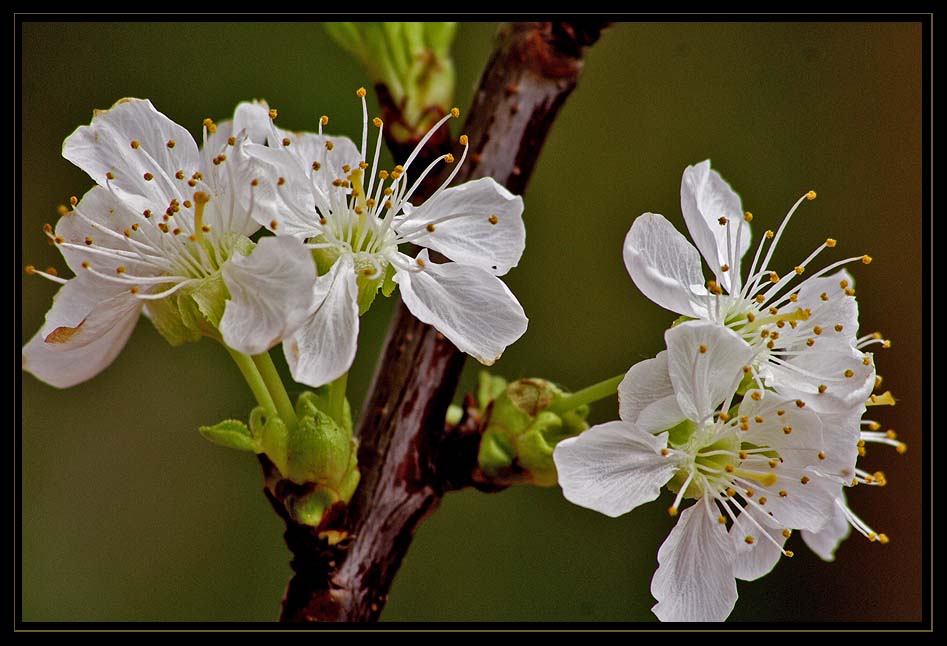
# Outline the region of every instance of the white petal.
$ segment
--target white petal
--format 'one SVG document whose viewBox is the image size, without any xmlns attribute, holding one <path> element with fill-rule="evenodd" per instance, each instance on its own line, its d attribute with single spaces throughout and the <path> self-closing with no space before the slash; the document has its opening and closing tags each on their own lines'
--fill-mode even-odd
<svg viewBox="0 0 947 646">
<path fill-rule="evenodd" d="M 848 538 L 851 533 L 851 526 L 841 508 L 846 506 L 844 491 L 836 501 L 834 509 L 827 523 L 820 530 L 815 532 L 806 530 L 801 532 L 803 540 L 810 549 L 825 561 L 831 562 L 835 560 L 835 553 L 841 542 Z"/>
<path fill-rule="evenodd" d="M 685 221 L 692 238 L 708 264 L 714 272 L 718 282 L 727 292 L 731 292 L 731 276 L 739 276 L 740 260 L 748 248 L 750 240 L 750 228 L 745 220 L 740 198 L 720 175 L 710 168 L 710 160 L 687 167 L 683 173 L 681 189 L 681 206 Z M 735 257 L 730 251 L 736 244 L 737 230 L 740 230 L 740 245 Z M 719 222 L 721 217 L 727 218 L 728 224 L 722 226 Z M 720 268 L 728 264 L 730 268 L 726 273 Z M 728 228 L 730 232 L 730 247 L 728 247 L 727 234 Z"/>
<path fill-rule="evenodd" d="M 251 142 L 262 144 L 267 141 L 267 137 L 272 129 L 272 121 L 269 116 L 269 107 L 265 101 L 245 101 L 238 104 L 235 110 L 232 125 L 232 131 L 236 136 L 245 133 Z"/>
<path fill-rule="evenodd" d="M 694 318 L 708 318 L 707 295 L 699 256 L 696 249 L 662 215 L 646 213 L 635 219 L 624 241 L 623 255 L 626 268 L 634 283 L 645 296 L 666 309 Z"/>
<path fill-rule="evenodd" d="M 855 467 L 858 456 L 858 448 L 857 444 L 860 438 L 861 426 L 861 419 L 866 409 L 862 406 L 842 413 L 818 413 L 823 426 L 823 441 L 826 458 L 816 465 L 817 470 L 825 475 L 839 479 L 844 484 L 848 485 L 855 476 Z"/>
<path fill-rule="evenodd" d="M 763 513 L 753 507 L 745 507 L 729 531 L 736 555 L 733 570 L 735 577 L 742 580 L 753 581 L 769 573 L 775 566 L 782 555 L 781 548 L 787 539 L 781 528 L 771 526 Z M 749 536 L 753 537 L 753 542 L 748 544 L 745 539 Z M 763 531 L 770 536 L 771 540 L 762 535 Z M 750 519 L 751 515 L 756 522 Z"/>
<path fill-rule="evenodd" d="M 343 254 L 335 263 L 327 274 L 319 277 L 315 285 L 315 299 L 323 301 L 314 315 L 283 343 L 284 354 L 294 380 L 312 387 L 317 387 L 333 381 L 349 370 L 356 352 L 359 326 L 357 297 L 358 291 L 352 257 Z"/>
<path fill-rule="evenodd" d="M 668 396 L 674 395 L 673 387 L 668 373 L 667 362 L 667 351 L 661 351 L 652 359 L 648 359 L 637 363 L 630 368 L 618 387 L 619 413 L 620 418 L 625 421 L 635 423 L 641 412 L 649 405 Z"/>
<path fill-rule="evenodd" d="M 143 262 L 132 250 L 131 244 L 124 236 L 125 231 L 131 231 L 132 225 L 142 220 L 141 215 L 131 211 L 107 189 L 95 186 L 82 197 L 75 209 L 60 218 L 54 233 L 72 246 L 58 246 L 69 266 L 77 276 L 84 272 L 82 263 L 87 261 L 96 269 L 114 276 L 118 266 L 124 266 L 129 275 L 142 276 L 157 275 L 162 272 L 153 265 Z M 98 253 L 102 250 L 116 251 L 125 258 L 112 257 Z M 140 241 L 144 236 L 136 234 L 135 239 Z M 113 232 L 118 236 L 107 234 L 103 229 Z"/>
<path fill-rule="evenodd" d="M 818 455 L 826 449 L 823 439 L 823 426 L 820 417 L 808 407 L 800 408 L 794 400 L 785 400 L 777 394 L 766 391 L 759 401 L 752 398 L 762 391 L 751 390 L 745 396 L 739 407 L 739 416 L 747 418 L 748 430 L 739 432 L 741 441 L 755 445 L 771 447 L 778 452 L 786 464 L 799 468 L 820 465 Z"/>
<path fill-rule="evenodd" d="M 57 293 L 43 327 L 24 347 L 22 353 L 22 368 L 45 382 L 59 388 L 66 388 L 90 379 L 106 368 L 122 350 L 137 322 L 142 305 L 126 288 L 102 281 L 96 281 L 88 273 L 67 282 Z"/>
<path fill-rule="evenodd" d="M 833 512 L 833 501 L 838 494 L 839 482 L 817 475 L 813 470 L 803 471 L 782 465 L 773 472 L 777 477 L 774 483 L 764 485 L 755 480 L 751 483 L 757 497 L 762 496 L 768 498 L 765 507 L 767 512 L 780 527 L 810 530 L 819 530 L 827 523 Z M 801 484 L 804 477 L 806 484 Z"/>
<path fill-rule="evenodd" d="M 519 302 L 500 279 L 480 268 L 456 263 L 435 264 L 429 258 L 427 250 L 423 249 L 415 260 L 402 256 L 399 264 L 408 268 L 398 268 L 393 281 L 399 284 L 403 301 L 413 315 L 423 322 L 433 326 L 462 351 L 469 354 L 485 365 L 489 365 L 496 361 L 505 349 L 526 331 L 528 320 Z"/>
<path fill-rule="evenodd" d="M 310 316 L 314 308 L 312 285 L 316 277 L 315 266 L 310 252 L 301 242 L 293 238 L 266 237 L 261 239 L 248 257 L 237 253 L 222 267 L 222 275 L 232 298 L 227 301 L 220 325 L 220 331 L 226 344 L 237 351 L 252 355 L 265 352 L 291 334 Z"/>
<path fill-rule="evenodd" d="M 415 209 L 406 204 L 404 208 L 406 215 L 399 224 L 399 233 L 405 235 L 420 231 L 422 236 L 412 239 L 416 244 L 436 250 L 458 263 L 477 266 L 496 275 L 504 275 L 519 262 L 525 246 L 525 228 L 522 217 L 523 201 L 491 178 L 481 178 L 446 190 Z M 426 230 L 427 225 L 435 226 L 433 233 Z"/>
<path fill-rule="evenodd" d="M 672 394 L 648 405 L 639 415 L 636 423 L 641 430 L 650 433 L 657 433 L 671 429 L 687 419 L 680 406 L 676 395 Z"/>
<path fill-rule="evenodd" d="M 810 316 L 803 326 L 797 327 L 797 332 L 809 332 L 813 326 L 818 325 L 824 328 L 826 336 L 832 338 L 841 337 L 853 343 L 858 333 L 858 304 L 856 298 L 845 294 L 842 282 L 848 283 L 848 288 L 854 288 L 854 279 L 850 273 L 844 269 L 830 276 L 806 280 L 799 290 L 795 306 L 810 310 Z M 842 332 L 836 332 L 835 325 L 842 325 Z"/>
<path fill-rule="evenodd" d="M 357 169 L 361 160 L 359 148 L 348 137 L 321 135 L 309 133 L 293 133 L 286 131 L 280 131 L 280 142 L 271 142 L 271 146 L 278 147 L 281 152 L 291 155 L 298 167 L 303 170 L 312 189 L 315 202 L 320 209 L 327 208 L 330 203 L 330 193 L 346 190 L 332 185 L 333 180 L 347 180 L 350 173 Z M 290 146 L 283 147 L 283 139 L 289 140 Z M 368 190 L 367 176 L 362 189 Z M 328 150 L 326 143 L 331 142 L 333 150 Z M 319 170 L 314 169 L 314 163 L 319 163 Z M 349 167 L 348 173 L 344 169 L 345 165 Z M 371 172 L 367 168 L 364 173 Z"/>
<path fill-rule="evenodd" d="M 733 571 L 734 552 L 725 526 L 717 521 L 718 513 L 715 507 L 705 499 L 701 499 L 681 513 L 679 520 L 660 548 L 658 554 L 659 566 L 651 582 L 651 593 L 659 602 L 651 609 L 661 621 L 724 621 L 732 610 L 738 597 Z"/>
<path fill-rule="evenodd" d="M 578 436 L 564 440 L 557 445 L 553 455 L 558 473 L 559 483 L 566 499 L 573 503 L 613 517 L 627 513 L 639 505 L 657 498 L 663 485 L 669 481 L 676 469 L 673 459 L 661 455 L 661 450 L 667 446 L 667 435 L 656 436 L 642 431 L 627 422 L 615 421 L 591 427 Z"/>
<path fill-rule="evenodd" d="M 302 238 L 319 236 L 318 215 L 314 207 L 328 209 L 328 205 L 312 185 L 308 174 L 313 171 L 304 169 L 296 156 L 284 148 L 273 148 L 248 142 L 241 148 L 247 159 L 244 174 L 251 182 L 256 181 L 253 191 L 254 208 L 251 215 L 258 223 L 281 236 L 287 235 Z M 340 191 L 344 189 L 332 187 Z"/>
<path fill-rule="evenodd" d="M 156 110 L 148 100 L 123 99 L 108 110 L 95 112 L 91 125 L 80 127 L 66 139 L 63 145 L 63 156 L 89 174 L 99 186 L 108 187 L 134 211 L 140 213 L 147 209 L 160 214 L 166 209 L 173 198 L 181 202 L 191 197 L 192 190 L 185 182 L 199 169 L 199 155 L 197 145 L 186 129 L 175 123 Z M 184 172 L 185 180 L 178 180 L 175 176 L 179 170 Z M 144 179 L 146 173 L 150 174 L 151 180 Z M 106 173 L 112 173 L 114 179 L 109 179 Z M 138 142 L 138 147 L 133 147 L 132 141 Z M 173 141 L 173 147 L 169 147 L 168 141 Z"/>
<path fill-rule="evenodd" d="M 702 422 L 715 412 L 718 406 L 733 395 L 743 376 L 743 367 L 749 364 L 753 355 L 753 349 L 733 331 L 720 325 L 699 321 L 688 321 L 672 328 L 664 334 L 668 350 L 668 364 L 669 372 L 681 409 L 689 419 Z"/>
<path fill-rule="evenodd" d="M 824 331 L 813 346 L 800 350 L 800 354 L 791 358 L 783 365 L 768 363 L 761 371 L 764 383 L 784 397 L 801 399 L 814 410 L 821 412 L 844 412 L 863 404 L 871 394 L 875 383 L 875 368 L 870 359 L 868 365 L 864 364 L 865 354 L 853 347 L 845 340 L 828 338 Z M 819 392 L 820 386 L 826 386 L 823 392 Z M 849 370 L 852 376 L 845 377 Z"/>
</svg>

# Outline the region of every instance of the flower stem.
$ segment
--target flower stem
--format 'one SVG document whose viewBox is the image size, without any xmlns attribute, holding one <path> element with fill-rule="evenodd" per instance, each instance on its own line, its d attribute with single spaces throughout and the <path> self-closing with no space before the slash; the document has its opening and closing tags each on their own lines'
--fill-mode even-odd
<svg viewBox="0 0 947 646">
<path fill-rule="evenodd" d="M 562 414 L 572 410 L 584 404 L 588 404 L 608 397 L 617 392 L 617 387 L 624 377 L 624 373 L 592 385 L 565 397 L 553 403 L 547 410 L 556 414 Z"/>
<path fill-rule="evenodd" d="M 265 382 L 251 357 L 227 347 L 228 351 L 240 370 L 244 378 L 254 395 L 259 405 L 263 407 L 269 414 L 275 414 L 277 410 L 273 399 L 270 394 Z"/>
<path fill-rule="evenodd" d="M 344 405 L 346 394 L 348 371 L 329 384 L 329 390 L 328 413 L 338 424 L 343 425 Z"/>
<path fill-rule="evenodd" d="M 275 410 L 287 427 L 292 428 L 296 426 L 297 420 L 293 406 L 273 361 L 267 351 L 251 357 L 261 376 L 263 381 L 275 404 Z"/>
</svg>

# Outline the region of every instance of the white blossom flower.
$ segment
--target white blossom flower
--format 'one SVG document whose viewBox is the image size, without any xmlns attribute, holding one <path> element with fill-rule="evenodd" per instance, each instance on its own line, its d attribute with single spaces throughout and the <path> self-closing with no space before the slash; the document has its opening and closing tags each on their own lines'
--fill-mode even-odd
<svg viewBox="0 0 947 646">
<path fill-rule="evenodd" d="M 390 171 L 378 170 L 383 126 L 381 119 L 372 120 L 379 133 L 370 165 L 368 159 L 368 116 L 362 88 L 363 126 L 360 148 L 345 137 L 324 135 L 322 129 L 329 119 L 321 117 L 318 133 L 294 133 L 271 126 L 268 146 L 250 144 L 245 148 L 261 169 L 258 202 L 268 207 L 254 214 L 258 221 L 276 234 L 303 240 L 313 249 L 322 275 L 330 284 L 323 303 L 310 320 L 282 345 L 294 379 L 314 387 L 329 382 L 347 371 L 355 354 L 359 312 L 364 312 L 384 282 L 386 294 L 398 284 L 405 304 L 418 319 L 435 327 L 457 347 L 488 365 L 526 331 L 527 319 L 518 301 L 499 278 L 518 263 L 525 243 L 522 200 L 489 177 L 448 188 L 466 157 L 469 141 L 462 135 L 463 154 L 445 182 L 419 207 L 409 202 L 422 182 L 438 165 L 455 163 L 452 154 L 440 156 L 409 183 L 408 172 L 434 132 L 460 113 L 455 109 L 433 126 L 404 163 Z M 406 242 L 424 247 L 414 259 L 398 250 Z M 430 259 L 428 249 L 442 253 L 454 262 L 436 263 Z M 326 290 L 317 284 L 320 299 Z"/>
<path fill-rule="evenodd" d="M 258 229 L 251 187 L 242 176 L 247 164 L 241 150 L 245 139 L 261 129 L 257 122 L 270 122 L 265 105 L 246 103 L 238 105 L 233 121 L 217 124 L 205 119 L 202 152 L 186 130 L 156 110 L 148 100 L 122 99 L 107 111 L 96 111 L 90 125 L 80 127 L 64 141 L 63 156 L 88 173 L 97 185 L 80 200 L 71 198 L 72 210 L 64 207 L 55 231 L 49 224 L 43 228 L 77 276 L 69 281 L 28 266 L 27 270 L 63 284 L 41 330 L 23 347 L 23 367 L 51 385 L 66 388 L 97 375 L 120 353 L 143 309 L 171 342 L 178 343 L 206 334 L 220 334 L 229 347 L 248 354 L 260 353 L 281 340 L 312 312 L 311 286 L 315 273 L 308 250 L 296 240 L 265 239 L 255 247 L 247 237 Z M 170 319 L 162 307 L 186 294 L 192 297 L 189 323 L 178 310 Z"/>
<path fill-rule="evenodd" d="M 635 220 L 624 242 L 624 260 L 630 276 L 641 291 L 654 302 L 685 317 L 715 322 L 734 330 L 757 351 L 750 365 L 757 385 L 772 388 L 786 397 L 802 398 L 816 411 L 844 411 L 863 404 L 874 385 L 874 369 L 871 356 L 861 352 L 857 346 L 858 310 L 852 277 L 840 267 L 853 262 L 870 263 L 871 257 L 864 255 L 844 259 L 824 267 L 805 280 L 797 281 L 823 249 L 835 247 L 836 241 L 829 238 L 803 261 L 781 276 L 767 267 L 793 213 L 805 201 L 816 197 L 810 190 L 794 204 L 775 233 L 767 231 L 756 251 L 745 281 L 741 274 L 741 262 L 750 245 L 750 213 L 743 213 L 740 198 L 706 161 L 684 170 L 681 189 L 681 205 L 684 219 L 696 248 L 661 215 L 646 212 Z M 702 255 L 714 278 L 705 283 L 700 257 Z"/>
<path fill-rule="evenodd" d="M 788 400 L 771 391 L 750 390 L 736 407 L 732 407 L 736 390 L 755 350 L 731 329 L 710 322 L 688 321 L 666 332 L 667 351 L 631 368 L 619 388 L 620 420 L 594 426 L 577 437 L 564 440 L 555 448 L 554 457 L 565 498 L 575 503 L 614 517 L 657 498 L 663 485 L 677 494 L 668 512 L 676 516 L 684 498 L 697 501 L 684 511 L 658 553 L 659 566 L 652 581 L 651 592 L 658 601 L 653 610 L 662 621 L 721 621 L 729 615 L 737 598 L 736 579 L 753 580 L 769 572 L 782 554 L 793 555 L 782 546 L 793 529 L 820 531 L 830 519 L 837 493 L 834 480 L 818 477 L 814 469 L 827 458 L 820 417 L 800 400 Z"/>
</svg>

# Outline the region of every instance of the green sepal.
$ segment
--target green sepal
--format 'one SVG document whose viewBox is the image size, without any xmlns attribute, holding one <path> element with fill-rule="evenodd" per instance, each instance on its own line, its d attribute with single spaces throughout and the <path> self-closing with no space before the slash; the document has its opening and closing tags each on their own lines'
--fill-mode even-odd
<svg viewBox="0 0 947 646">
<path fill-rule="evenodd" d="M 506 388 L 508 384 L 507 380 L 500 376 L 493 375 L 485 370 L 481 370 L 478 374 L 477 403 L 481 409 L 485 409 L 487 405 L 500 395 Z"/>
<path fill-rule="evenodd" d="M 512 440 L 501 430 L 487 428 L 482 437 L 478 452 L 478 464 L 482 471 L 489 477 L 496 477 L 512 467 L 516 454 Z"/>
<path fill-rule="evenodd" d="M 355 259 L 356 283 L 358 290 L 358 294 L 359 316 L 364 315 L 371 306 L 384 282 L 385 278 L 385 273 L 377 274 L 376 267 L 360 254 L 356 254 Z"/>
<path fill-rule="evenodd" d="M 146 311 L 153 324 L 161 336 L 172 346 L 180 346 L 186 343 L 199 341 L 203 335 L 200 331 L 194 329 L 185 323 L 178 305 L 177 298 L 178 294 L 176 293 L 164 299 L 148 301 L 146 305 Z M 170 288 L 172 284 L 158 286 L 155 291 L 160 291 Z"/>
<path fill-rule="evenodd" d="M 319 487 L 309 493 L 301 496 L 294 496 L 288 500 L 290 514 L 297 522 L 315 527 L 319 526 L 326 510 L 338 500 L 337 494 L 329 488 Z"/>
<path fill-rule="evenodd" d="M 391 296 L 394 291 L 397 287 L 397 283 L 393 280 L 396 273 L 396 269 L 393 265 L 389 264 L 386 270 L 384 279 L 382 283 L 381 290 L 382 293 L 386 298 Z"/>
<path fill-rule="evenodd" d="M 212 426 L 199 426 L 199 431 L 203 437 L 215 444 L 229 448 L 256 453 L 262 452 L 262 448 L 252 435 L 246 424 L 238 420 L 224 420 Z"/>
<path fill-rule="evenodd" d="M 457 426 L 463 418 L 464 410 L 461 406 L 454 404 L 449 404 L 445 417 L 445 423 L 451 426 Z"/>
<path fill-rule="evenodd" d="M 676 319 L 672 322 L 671 326 L 672 328 L 682 323 L 693 320 L 697 320 L 695 318 L 682 315 Z"/>
</svg>

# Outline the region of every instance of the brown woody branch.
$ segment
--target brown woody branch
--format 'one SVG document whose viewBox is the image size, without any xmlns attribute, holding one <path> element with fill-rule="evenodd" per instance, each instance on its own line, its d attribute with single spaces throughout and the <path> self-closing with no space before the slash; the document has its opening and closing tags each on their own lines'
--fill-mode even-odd
<svg viewBox="0 0 947 646">
<path fill-rule="evenodd" d="M 472 485 L 486 491 L 501 489 L 477 476 L 476 457 L 480 434 L 476 420 L 469 418 L 445 434 L 444 417 L 454 393 L 466 357 L 433 328 L 418 321 L 399 302 L 356 430 L 360 443 L 358 462 L 363 479 L 348 508 L 329 515 L 318 529 L 295 523 L 286 513 L 283 501 L 293 488 L 266 459 L 262 459 L 267 482 L 266 493 L 287 526 L 286 541 L 294 556 L 292 564 L 295 573 L 289 584 L 283 602 L 281 621 L 377 621 L 391 584 L 420 522 L 433 511 L 446 491 Z M 585 48 L 596 41 L 606 23 L 538 22 L 505 25 L 498 34 L 496 46 L 484 72 L 465 126 L 472 147 L 469 161 L 461 170 L 455 182 L 490 176 L 515 193 L 524 193 L 541 148 L 560 108 L 574 88 L 583 65 Z"/>
</svg>

